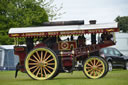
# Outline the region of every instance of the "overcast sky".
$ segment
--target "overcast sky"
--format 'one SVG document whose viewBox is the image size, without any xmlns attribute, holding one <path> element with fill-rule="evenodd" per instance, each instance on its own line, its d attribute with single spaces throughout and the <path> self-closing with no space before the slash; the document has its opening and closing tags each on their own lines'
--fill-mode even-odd
<svg viewBox="0 0 128 85">
<path fill-rule="evenodd" d="M 66 12 L 65 14 L 61 16 L 61 18 L 56 21 L 67 20 L 65 21 L 70 20 L 85 20 L 85 23 L 88 23 L 89 20 L 95 20 L 93 19 L 97 20 L 97 23 L 101 23 L 114 22 L 114 19 L 118 16 L 128 16 L 128 0 L 54 0 L 54 3 L 58 6 L 60 6 L 61 2 L 63 5 L 62 12 Z"/>
</svg>

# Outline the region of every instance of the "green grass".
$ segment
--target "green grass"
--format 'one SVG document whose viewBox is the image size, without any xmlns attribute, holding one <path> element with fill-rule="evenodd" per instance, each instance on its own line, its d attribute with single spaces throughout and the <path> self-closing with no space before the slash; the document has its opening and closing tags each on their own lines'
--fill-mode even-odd
<svg viewBox="0 0 128 85">
<path fill-rule="evenodd" d="M 72 73 L 74 74 L 68 73 L 60 73 L 58 76 L 51 80 L 37 81 L 39 80 L 32 80 L 27 74 L 19 72 L 18 76 L 15 80 L 14 76 L 15 72 L 13 71 L 0 71 L 0 85 L 128 85 L 128 71 L 126 70 L 122 70 L 119 69 L 115 70 L 111 72 L 108 73 L 104 78 L 96 79 L 90 79 L 86 78 L 82 71 L 76 71 Z"/>
</svg>

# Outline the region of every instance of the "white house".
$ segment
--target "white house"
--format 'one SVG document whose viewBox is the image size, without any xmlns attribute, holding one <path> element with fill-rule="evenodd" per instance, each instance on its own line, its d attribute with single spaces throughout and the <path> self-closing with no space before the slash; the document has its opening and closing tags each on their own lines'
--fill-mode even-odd
<svg viewBox="0 0 128 85">
<path fill-rule="evenodd" d="M 121 53 L 125 54 L 123 55 L 128 55 L 128 33 L 116 33 L 116 40 L 117 42 L 115 46 L 112 47 L 114 47 L 121 51 Z"/>
</svg>

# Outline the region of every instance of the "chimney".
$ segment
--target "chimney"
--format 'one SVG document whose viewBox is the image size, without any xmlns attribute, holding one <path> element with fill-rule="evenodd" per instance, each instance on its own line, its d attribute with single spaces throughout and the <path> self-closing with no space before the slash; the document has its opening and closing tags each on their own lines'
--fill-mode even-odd
<svg viewBox="0 0 128 85">
<path fill-rule="evenodd" d="M 92 24 L 96 24 L 96 20 L 90 20 L 89 23 Z"/>
</svg>

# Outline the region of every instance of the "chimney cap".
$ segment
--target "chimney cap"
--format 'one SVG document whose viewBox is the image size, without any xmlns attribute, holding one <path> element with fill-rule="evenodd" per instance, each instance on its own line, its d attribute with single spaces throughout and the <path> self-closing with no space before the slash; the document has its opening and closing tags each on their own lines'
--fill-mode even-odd
<svg viewBox="0 0 128 85">
<path fill-rule="evenodd" d="M 89 23 L 92 24 L 96 24 L 96 20 L 90 20 Z"/>
</svg>

